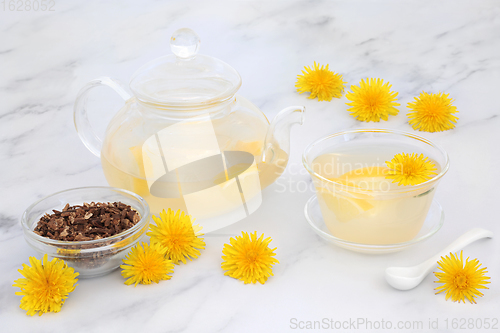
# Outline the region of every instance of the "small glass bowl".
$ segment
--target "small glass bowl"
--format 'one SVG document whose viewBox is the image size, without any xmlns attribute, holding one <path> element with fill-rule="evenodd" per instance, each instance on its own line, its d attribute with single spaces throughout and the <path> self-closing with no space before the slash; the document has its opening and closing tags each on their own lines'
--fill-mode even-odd
<svg viewBox="0 0 500 333">
<path fill-rule="evenodd" d="M 23 214 L 21 220 L 26 242 L 41 255 L 47 254 L 49 259 L 58 258 L 63 260 L 77 271 L 82 279 L 104 275 L 119 267 L 131 247 L 135 245 L 145 234 L 148 229 L 150 216 L 149 206 L 143 198 L 132 192 L 121 189 L 109 187 L 82 187 L 61 191 L 46 197 L 30 205 Z M 131 228 L 119 234 L 98 240 L 80 241 L 62 241 L 40 236 L 33 231 L 41 217 L 46 213 L 51 214 L 53 209 L 61 211 L 66 204 L 75 205 L 81 205 L 86 202 L 121 202 L 130 206 L 139 213 L 141 220 Z"/>
<path fill-rule="evenodd" d="M 444 222 L 444 212 L 440 204 L 435 199 L 432 203 L 423 225 L 418 234 L 412 240 L 405 242 L 389 244 L 366 244 L 349 241 L 341 239 L 332 235 L 330 231 L 326 226 L 321 212 L 317 196 L 313 195 L 307 202 L 305 206 L 304 213 L 307 221 L 314 231 L 323 239 L 335 245 L 345 249 L 357 252 L 369 254 L 381 254 L 397 252 L 405 249 L 427 239 L 436 233 L 442 226 Z"/>
</svg>

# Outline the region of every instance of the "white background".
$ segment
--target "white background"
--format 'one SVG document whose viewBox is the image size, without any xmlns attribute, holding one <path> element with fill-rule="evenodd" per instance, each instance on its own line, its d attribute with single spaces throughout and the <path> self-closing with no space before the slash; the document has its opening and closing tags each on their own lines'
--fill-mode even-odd
<svg viewBox="0 0 500 333">
<path fill-rule="evenodd" d="M 413 265 L 436 253 L 469 228 L 480 226 L 499 233 L 498 220 L 499 153 L 500 1 L 202 1 L 55 1 L 54 11 L 9 11 L 7 0 L 0 7 L 0 332 L 293 332 L 293 321 L 350 320 L 391 321 L 394 328 L 399 321 L 423 321 L 424 329 L 407 331 L 446 331 L 445 319 L 451 332 L 452 319 L 500 318 L 500 247 L 498 239 L 480 241 L 467 247 L 463 255 L 479 259 L 488 269 L 492 283 L 477 305 L 452 303 L 442 295 L 434 295 L 435 277 L 430 274 L 417 289 L 405 292 L 394 290 L 382 278 L 387 266 Z M 249 218 L 205 238 L 207 245 L 199 259 L 176 267 L 172 280 L 149 286 L 126 287 L 118 270 L 104 277 L 80 281 L 60 313 L 29 317 L 19 308 L 20 296 L 14 295 L 13 281 L 22 276 L 16 271 L 36 253 L 24 242 L 19 220 L 24 209 L 35 200 L 59 190 L 90 185 L 107 185 L 98 160 L 80 143 L 72 122 L 72 109 L 76 93 L 87 81 L 106 74 L 127 83 L 133 72 L 144 63 L 169 52 L 169 35 L 182 26 L 196 30 L 202 40 L 201 53 L 212 55 L 232 65 L 242 75 L 243 85 L 239 93 L 260 107 L 269 118 L 288 105 L 306 105 L 306 124 L 293 130 L 291 159 L 286 174 L 274 185 L 265 190 L 262 207 Z M 354 127 L 391 128 L 414 132 L 408 124 L 406 104 L 423 91 L 449 93 L 460 112 L 456 129 L 443 133 L 417 133 L 445 147 L 452 163 L 435 196 L 446 212 L 445 226 L 432 238 L 404 252 L 377 257 L 349 252 L 324 242 L 307 225 L 303 215 L 304 204 L 312 194 L 309 177 L 299 162 L 305 146 L 318 137 Z M 399 94 L 400 114 L 383 123 L 359 123 L 348 114 L 345 97 L 328 102 L 317 102 L 295 92 L 296 74 L 315 60 L 342 74 L 350 86 L 367 77 L 379 77 L 390 82 Z M 272 237 L 280 264 L 274 267 L 274 276 L 264 285 L 248 285 L 224 275 L 220 267 L 223 244 L 242 231 L 255 231 Z M 110 90 L 98 91 L 92 120 L 101 133 L 122 102 Z M 428 321 L 439 319 L 439 330 L 429 330 Z"/>
</svg>

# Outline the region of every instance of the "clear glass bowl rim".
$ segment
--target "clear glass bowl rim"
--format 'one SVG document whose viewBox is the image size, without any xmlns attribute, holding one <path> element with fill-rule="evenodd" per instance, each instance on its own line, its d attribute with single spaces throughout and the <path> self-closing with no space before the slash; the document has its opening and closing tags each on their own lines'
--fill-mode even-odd
<svg viewBox="0 0 500 333">
<path fill-rule="evenodd" d="M 114 187 L 100 186 L 91 186 L 87 187 L 72 188 L 60 191 L 54 193 L 46 196 L 32 203 L 23 213 L 21 218 L 21 222 L 25 235 L 41 243 L 57 246 L 86 245 L 95 245 L 100 243 L 112 241 L 117 239 L 122 240 L 132 235 L 143 228 L 145 223 L 149 221 L 150 209 L 146 201 L 140 196 L 130 191 Z M 86 190 L 93 190 L 91 189 L 113 191 L 131 196 L 138 200 L 144 209 L 144 213 L 141 217 L 141 220 L 131 228 L 121 233 L 108 237 L 96 240 L 80 241 L 65 241 L 55 240 L 41 236 L 33 232 L 28 225 L 28 215 L 35 206 L 48 199 L 65 193 Z M 97 246 L 92 248 L 80 250 L 83 252 L 101 250 L 109 247 L 113 247 L 114 243 L 110 245 L 105 245 L 102 247 Z"/>
<path fill-rule="evenodd" d="M 343 135 L 357 133 L 385 133 L 405 136 L 425 143 L 438 150 L 445 158 L 445 166 L 442 168 L 440 173 L 434 177 L 420 184 L 409 187 L 407 186 L 402 186 L 402 188 L 393 189 L 389 190 L 390 193 L 406 192 L 409 190 L 414 190 L 425 187 L 437 181 L 445 175 L 449 168 L 449 157 L 445 150 L 438 145 L 427 139 L 417 135 L 408 132 L 397 130 L 373 128 L 365 128 L 361 129 L 355 129 L 338 132 L 316 140 L 309 144 L 304 150 L 302 157 L 302 162 L 307 171 L 313 176 L 318 178 L 325 182 L 340 186 L 345 189 L 355 191 L 359 191 L 358 188 L 335 182 L 320 175 L 310 168 L 310 162 L 307 157 L 307 154 L 311 151 L 314 146 L 334 137 L 338 137 Z M 388 191 L 377 190 L 369 190 L 373 193 L 380 192 L 386 192 Z"/>
</svg>

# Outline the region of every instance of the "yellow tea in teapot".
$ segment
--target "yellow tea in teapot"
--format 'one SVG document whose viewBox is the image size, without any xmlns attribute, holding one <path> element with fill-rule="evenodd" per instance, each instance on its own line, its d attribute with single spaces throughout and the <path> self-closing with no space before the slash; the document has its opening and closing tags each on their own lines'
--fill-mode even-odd
<svg viewBox="0 0 500 333">
<path fill-rule="evenodd" d="M 260 160 L 260 152 L 263 142 L 239 142 L 228 150 L 222 152 L 223 157 L 217 156 L 206 158 L 189 167 L 180 168 L 161 177 L 152 184 L 148 180 L 144 164 L 141 146 L 129 148 L 134 158 L 128 159 L 127 163 L 135 165 L 116 165 L 116 158 L 101 155 L 101 160 L 104 173 L 108 182 L 112 186 L 129 190 L 143 197 L 149 204 L 152 214 L 158 215 L 161 210 L 170 208 L 174 210 L 180 209 L 190 214 L 197 220 L 218 217 L 219 223 L 224 223 L 220 216 L 224 214 L 239 214 L 234 211 L 244 212 L 245 216 L 251 213 L 248 209 L 257 208 L 260 203 L 260 191 L 275 181 L 284 170 L 288 161 L 288 155 L 281 149 L 274 151 L 275 155 L 271 163 L 266 163 Z M 232 179 L 237 179 L 234 192 L 230 187 Z M 190 206 L 196 208 L 189 209 L 184 199 L 189 196 Z M 230 159 L 237 160 L 229 165 Z M 129 171 L 136 169 L 135 173 Z M 252 200 L 258 200 L 252 204 Z"/>
</svg>

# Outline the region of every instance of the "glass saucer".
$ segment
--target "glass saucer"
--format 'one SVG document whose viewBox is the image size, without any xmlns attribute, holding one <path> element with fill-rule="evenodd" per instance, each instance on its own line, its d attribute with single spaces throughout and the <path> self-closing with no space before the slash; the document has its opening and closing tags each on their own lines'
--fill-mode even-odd
<svg viewBox="0 0 500 333">
<path fill-rule="evenodd" d="M 444 212 L 440 204 L 435 199 L 432 203 L 425 221 L 419 233 L 415 238 L 407 242 L 381 245 L 375 244 L 366 244 L 353 242 L 334 237 L 327 228 L 324 222 L 316 195 L 313 195 L 306 203 L 304 212 L 307 221 L 314 231 L 325 240 L 338 246 L 352 251 L 371 254 L 382 254 L 396 252 L 400 251 L 427 239 L 436 233 L 442 226 L 444 222 Z"/>
</svg>

